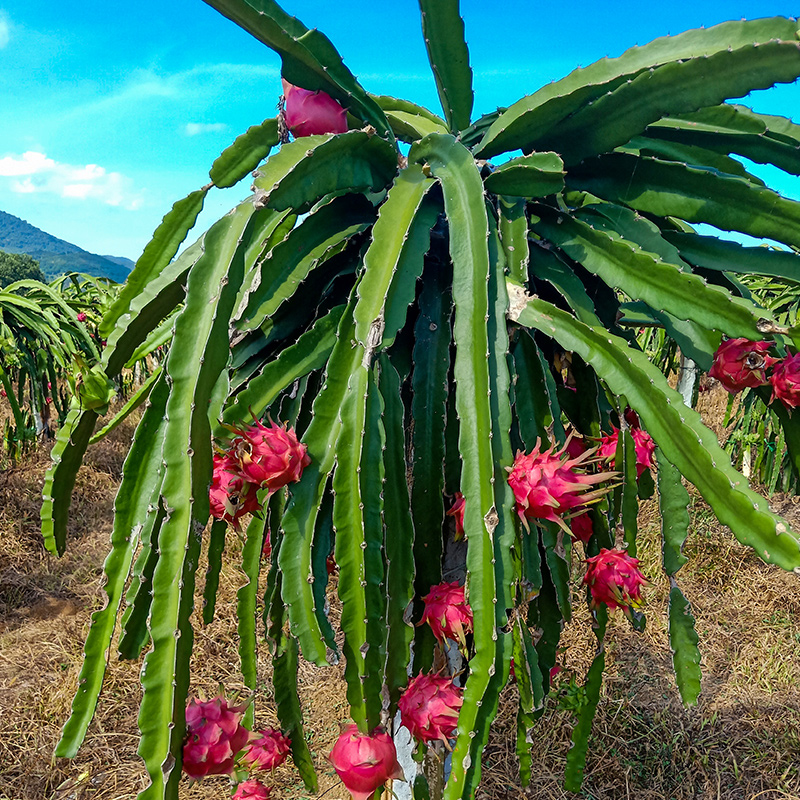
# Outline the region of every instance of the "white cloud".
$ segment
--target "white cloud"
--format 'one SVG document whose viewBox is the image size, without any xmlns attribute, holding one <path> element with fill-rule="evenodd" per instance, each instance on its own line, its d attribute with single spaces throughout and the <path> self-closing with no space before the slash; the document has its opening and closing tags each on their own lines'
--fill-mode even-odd
<svg viewBox="0 0 800 800">
<path fill-rule="evenodd" d="M 11 26 L 8 17 L 4 11 L 0 10 L 0 49 L 6 48 L 10 40 Z"/>
<path fill-rule="evenodd" d="M 0 159 L 0 177 L 17 178 L 8 185 L 12 192 L 28 194 L 38 192 L 55 194 L 62 197 L 82 200 L 93 199 L 108 205 L 131 209 L 140 208 L 142 201 L 141 194 L 134 192 L 131 179 L 118 172 L 109 172 L 98 164 L 74 165 L 58 162 L 37 151 L 27 151 L 20 156 L 8 155 Z"/>
<path fill-rule="evenodd" d="M 224 123 L 187 123 L 185 127 L 185 134 L 188 136 L 194 136 L 206 133 L 221 132 L 227 130 L 228 125 Z"/>
</svg>

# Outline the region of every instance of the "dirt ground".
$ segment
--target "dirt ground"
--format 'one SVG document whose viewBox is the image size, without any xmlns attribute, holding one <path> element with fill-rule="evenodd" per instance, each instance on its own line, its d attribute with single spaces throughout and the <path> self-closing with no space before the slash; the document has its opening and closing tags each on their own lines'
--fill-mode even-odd
<svg viewBox="0 0 800 800">
<path fill-rule="evenodd" d="M 693 527 L 685 550 L 690 559 L 677 578 L 693 607 L 703 657 L 703 690 L 698 708 L 683 709 L 672 673 L 666 614 L 667 581 L 661 570 L 657 504 L 651 501 L 641 507 L 640 557 L 648 577 L 645 633 L 636 633 L 618 613 L 608 633 L 608 668 L 590 747 L 582 797 L 600 800 L 756 800 L 800 800 L 800 577 L 763 564 L 718 523 L 699 497 L 692 505 Z M 83 747 L 73 762 L 51 756 L 75 691 L 90 613 L 102 604 L 102 563 L 108 548 L 113 502 L 130 429 L 125 426 L 91 449 L 78 478 L 72 510 L 67 555 L 57 560 L 43 550 L 38 521 L 41 488 L 48 457 L 46 449 L 0 475 L 0 800 L 132 800 L 145 784 L 137 752 L 138 662 L 118 662 L 114 649 L 98 711 Z M 562 789 L 564 765 L 575 717 L 564 707 L 572 675 L 581 683 L 592 653 L 589 620 L 576 585 L 575 618 L 564 633 L 563 671 L 536 731 L 532 783 L 526 790 L 519 787 L 514 745 L 516 708 L 513 684 L 507 690 L 485 754 L 481 800 L 575 798 Z M 216 620 L 207 628 L 197 627 L 192 691 L 214 695 L 220 682 L 230 691 L 241 687 L 236 652 L 235 593 L 242 580 L 237 564 L 240 544 L 233 535 L 226 552 Z M 316 668 L 302 662 L 300 678 L 306 728 L 320 777 L 319 797 L 346 800 L 348 794 L 325 759 L 348 713 L 340 667 Z M 270 691 L 270 666 L 266 645 L 260 652 L 256 726 L 277 724 Z M 298 800 L 309 796 L 288 763 L 272 775 L 273 800 Z M 226 778 L 211 778 L 180 790 L 184 800 L 210 800 L 230 796 Z M 774 497 L 773 506 L 800 530 L 800 497 Z M 712 420 L 725 399 L 719 388 L 702 397 Z"/>
</svg>

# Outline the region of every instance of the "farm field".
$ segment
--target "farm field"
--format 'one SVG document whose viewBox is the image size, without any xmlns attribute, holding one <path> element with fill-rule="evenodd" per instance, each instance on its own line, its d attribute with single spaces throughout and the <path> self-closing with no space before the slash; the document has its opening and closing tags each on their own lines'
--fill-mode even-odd
<svg viewBox="0 0 800 800">
<path fill-rule="evenodd" d="M 646 632 L 633 633 L 623 615 L 616 613 L 607 636 L 609 664 L 590 746 L 582 798 L 651 800 L 718 798 L 722 800 L 797 800 L 800 795 L 800 587 L 799 577 L 763 563 L 716 521 L 699 497 L 692 503 L 692 528 L 685 552 L 691 559 L 679 575 L 682 589 L 692 603 L 703 656 L 703 689 L 697 709 L 684 710 L 676 690 L 667 635 L 666 606 L 668 583 L 660 567 L 657 502 L 643 503 L 640 515 L 640 556 L 651 585 L 646 590 Z M 75 690 L 90 613 L 102 604 L 101 569 L 111 527 L 112 503 L 132 426 L 126 424 L 89 450 L 76 485 L 67 554 L 58 561 L 43 550 L 39 528 L 40 492 L 48 458 L 46 447 L 0 475 L 0 792 L 2 800 L 132 800 L 147 782 L 136 752 L 139 663 L 111 661 L 99 710 L 76 760 L 53 759 L 52 753 Z M 573 798 L 561 786 L 574 718 L 568 708 L 591 660 L 593 640 L 580 588 L 574 587 L 575 617 L 565 631 L 561 673 L 537 728 L 544 733 L 534 744 L 532 783 L 526 791 L 519 788 L 514 744 L 516 707 L 513 684 L 505 692 L 486 752 L 480 798 Z M 216 620 L 206 628 L 197 623 L 192 692 L 213 696 L 220 682 L 230 691 L 241 687 L 236 649 L 235 593 L 242 580 L 236 564 L 240 541 L 233 532 L 228 539 Z M 301 662 L 300 687 L 310 744 L 320 778 L 320 797 L 345 800 L 348 795 L 326 758 L 348 713 L 342 667 L 319 669 Z M 256 726 L 278 725 L 270 695 L 270 663 L 266 643 L 260 652 Z M 288 761 L 266 782 L 274 787 L 273 800 L 309 797 Z M 185 800 L 208 800 L 228 797 L 228 778 L 217 777 L 181 789 Z M 701 396 L 700 410 L 718 432 L 726 393 L 719 387 Z M 774 509 L 800 528 L 798 497 L 774 496 Z M 332 585 L 329 589 L 333 616 L 337 612 Z"/>
</svg>

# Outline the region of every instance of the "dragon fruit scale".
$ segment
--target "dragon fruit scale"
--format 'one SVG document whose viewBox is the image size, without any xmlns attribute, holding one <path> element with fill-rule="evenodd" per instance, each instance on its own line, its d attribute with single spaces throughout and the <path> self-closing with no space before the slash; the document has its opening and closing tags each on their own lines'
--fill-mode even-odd
<svg viewBox="0 0 800 800">
<path fill-rule="evenodd" d="M 611 611 L 620 607 L 627 612 L 629 606 L 638 607 L 642 604 L 641 587 L 647 582 L 639 567 L 639 560 L 630 556 L 623 550 L 603 548 L 597 556 L 586 559 L 587 571 L 582 582 L 589 587 L 593 605 L 605 603 Z"/>
<path fill-rule="evenodd" d="M 770 383 L 772 387 L 771 403 L 778 399 L 787 407 L 794 408 L 800 405 L 800 353 L 781 360 L 777 363 L 770 378 Z"/>
<path fill-rule="evenodd" d="M 240 723 L 246 706 L 229 707 L 225 698 L 217 697 L 208 701 L 198 701 L 192 698 L 186 712 L 187 735 L 184 741 L 182 769 L 192 779 L 199 779 L 208 775 L 229 774 L 233 771 L 235 758 L 238 752 L 244 748 L 252 734 Z"/>
<path fill-rule="evenodd" d="M 209 495 L 211 515 L 215 518 L 224 520 L 230 523 L 238 530 L 239 526 L 239 519 L 246 514 L 253 514 L 261 509 L 257 496 L 257 486 L 247 482 L 241 474 L 238 461 L 227 454 L 214 454 L 212 480 L 209 491 Z"/>
<path fill-rule="evenodd" d="M 446 512 L 446 516 L 453 517 L 455 522 L 455 531 L 454 540 L 458 541 L 463 539 L 465 535 L 464 521 L 465 505 L 465 498 L 461 492 L 456 492 L 453 499 L 450 509 Z"/>
<path fill-rule="evenodd" d="M 402 723 L 415 739 L 425 742 L 440 740 L 446 744 L 453 736 L 457 725 L 459 711 L 463 702 L 463 690 L 455 686 L 452 677 L 420 674 L 410 681 L 398 703 Z"/>
<path fill-rule="evenodd" d="M 425 608 L 422 618 L 418 624 L 428 623 L 435 637 L 442 642 L 447 638 L 459 641 L 462 645 L 466 647 L 465 633 L 472 630 L 473 620 L 472 611 L 465 598 L 465 589 L 455 581 L 450 583 L 444 582 L 432 587 L 427 595 L 422 598 Z"/>
<path fill-rule="evenodd" d="M 333 98 L 323 91 L 310 91 L 294 85 L 282 78 L 285 107 L 284 114 L 286 125 L 295 137 L 303 137 L 316 134 L 345 133 L 348 129 L 345 109 Z"/>
<path fill-rule="evenodd" d="M 239 784 L 232 796 L 231 800 L 269 800 L 270 796 L 270 789 L 257 780 L 248 780 Z"/>
<path fill-rule="evenodd" d="M 744 338 L 735 338 L 723 342 L 716 351 L 712 367 L 709 371 L 709 376 L 718 380 L 729 393 L 735 393 L 747 388 L 753 388 L 767 384 L 766 371 L 779 360 L 766 354 L 773 343 L 766 341 L 754 342 Z"/>
<path fill-rule="evenodd" d="M 404 775 L 398 762 L 395 746 L 391 738 L 387 733 L 375 730 L 370 734 L 361 733 L 355 724 L 351 724 L 342 732 L 332 750 L 329 758 L 335 770 L 354 800 L 368 800 L 379 786 L 384 785 L 388 779 L 403 779 Z"/>
<path fill-rule="evenodd" d="M 270 426 L 266 426 L 257 421 L 253 425 L 237 430 L 238 435 L 231 444 L 231 454 L 238 460 L 241 474 L 245 480 L 262 488 L 266 488 L 272 493 L 290 483 L 299 481 L 304 468 L 311 463 L 306 446 L 299 442 L 293 428 L 289 428 L 270 422 Z"/>
<path fill-rule="evenodd" d="M 290 739 L 277 730 L 269 728 L 260 731 L 260 738 L 255 739 L 249 743 L 243 757 L 243 761 L 252 769 L 271 770 L 281 765 L 285 760 L 291 749 Z"/>
<path fill-rule="evenodd" d="M 582 505 L 603 494 L 604 490 L 585 491 L 593 485 L 607 480 L 616 473 L 610 472 L 592 475 L 577 471 L 597 450 L 587 450 L 575 458 L 570 458 L 567 452 L 569 441 L 555 453 L 555 445 L 541 453 L 541 442 L 538 438 L 531 454 L 518 452 L 508 478 L 516 500 L 518 514 L 523 518 L 538 518 L 563 524 L 560 517 L 564 512 Z"/>
</svg>

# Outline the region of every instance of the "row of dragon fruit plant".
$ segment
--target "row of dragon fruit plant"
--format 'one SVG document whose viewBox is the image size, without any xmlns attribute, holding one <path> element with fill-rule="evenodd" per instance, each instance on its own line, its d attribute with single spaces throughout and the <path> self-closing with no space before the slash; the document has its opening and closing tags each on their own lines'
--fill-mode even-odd
<svg viewBox="0 0 800 800">
<path fill-rule="evenodd" d="M 800 242 L 800 205 L 770 190 L 731 153 L 800 173 L 800 127 L 724 101 L 800 76 L 797 21 L 782 18 L 728 23 L 663 39 L 580 69 L 509 106 L 473 121 L 472 75 L 457 0 L 420 0 L 424 38 L 445 116 L 404 100 L 366 93 L 327 39 L 268 0 L 207 0 L 281 56 L 287 109 L 242 135 L 211 165 L 210 183 L 174 204 L 99 326 L 108 343 L 100 363 L 86 374 L 53 452 L 42 512 L 44 540 L 53 553 L 65 551 L 70 494 L 84 451 L 115 390 L 113 377 L 145 341 L 169 341 L 169 356 L 149 388 L 149 399 L 124 466 L 106 572 L 107 605 L 93 615 L 76 696 L 56 754 L 73 757 L 91 724 L 120 610 L 119 656 L 143 660 L 139 750 L 150 781 L 140 798 L 177 798 L 182 766 L 256 764 L 272 733 L 249 742 L 255 712 L 218 699 L 189 703 L 196 573 L 205 553 L 203 623 L 212 622 L 228 523 L 252 511 L 240 557 L 246 581 L 236 599 L 243 684 L 255 693 L 260 561 L 268 536 L 270 567 L 263 591 L 264 625 L 272 656 L 275 706 L 294 761 L 310 791 L 317 787 L 297 686 L 298 658 L 322 666 L 338 656 L 337 637 L 325 610 L 330 550 L 337 565 L 345 676 L 351 721 L 330 757 L 356 798 L 397 774 L 387 729 L 400 704 L 460 707 L 426 730 L 454 737 L 446 800 L 474 796 L 481 776 L 481 755 L 513 662 L 519 698 L 517 749 L 522 783 L 531 776 L 530 736 L 547 694 L 563 624 L 570 619 L 573 535 L 585 540 L 596 649 L 567 761 L 566 786 L 579 788 L 602 680 L 608 607 L 622 606 L 635 629 L 643 626 L 636 559 L 638 500 L 659 487 L 675 676 L 684 702 L 696 703 L 700 687 L 698 639 L 689 605 L 676 580 L 689 525 L 687 479 L 737 537 L 768 563 L 800 569 L 799 537 L 737 473 L 715 438 L 639 348 L 626 318 L 656 323 L 698 364 L 736 382 L 739 372 L 766 383 L 767 347 L 795 385 L 799 330 L 782 326 L 743 292 L 735 274 L 796 275 Z M 427 604 L 453 598 L 442 618 L 460 609 L 467 661 L 458 693 L 442 672 L 436 625 L 421 625 Z M 211 188 L 233 187 L 256 169 L 252 194 L 176 257 Z M 466 540 L 464 582 L 443 582 L 447 496 Z M 747 247 L 695 232 L 698 221 L 785 243 L 787 250 Z M 784 429 L 793 464 L 800 465 L 800 434 L 777 387 L 773 408 Z M 283 460 L 288 475 L 276 484 L 263 460 Z M 239 797 L 264 795 L 260 782 L 250 778 L 237 788 Z"/>
</svg>

